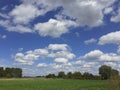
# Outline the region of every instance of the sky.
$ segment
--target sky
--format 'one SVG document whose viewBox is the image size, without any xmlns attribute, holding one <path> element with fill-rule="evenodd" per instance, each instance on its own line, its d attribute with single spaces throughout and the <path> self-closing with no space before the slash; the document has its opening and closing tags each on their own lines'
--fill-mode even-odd
<svg viewBox="0 0 120 90">
<path fill-rule="evenodd" d="M 46 75 L 50 73 L 56 74 L 60 71 L 64 71 L 65 73 L 70 72 L 80 71 L 82 73 L 89 72 L 93 74 L 98 75 L 98 70 L 101 65 L 107 65 L 111 67 L 120 71 L 120 0 L 0 0 L 0 67 L 17 67 L 23 69 L 23 76 L 33 76 Z"/>
</svg>

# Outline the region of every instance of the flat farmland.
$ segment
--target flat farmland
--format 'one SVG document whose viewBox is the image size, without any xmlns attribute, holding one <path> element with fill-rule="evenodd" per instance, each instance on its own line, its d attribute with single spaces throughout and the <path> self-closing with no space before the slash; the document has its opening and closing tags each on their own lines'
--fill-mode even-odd
<svg viewBox="0 0 120 90">
<path fill-rule="evenodd" d="M 107 83 L 106 81 L 98 80 L 74 80 L 58 79 L 43 79 L 35 78 L 37 79 L 31 78 L 29 79 L 0 79 L 0 90 L 107 90 Z"/>
</svg>

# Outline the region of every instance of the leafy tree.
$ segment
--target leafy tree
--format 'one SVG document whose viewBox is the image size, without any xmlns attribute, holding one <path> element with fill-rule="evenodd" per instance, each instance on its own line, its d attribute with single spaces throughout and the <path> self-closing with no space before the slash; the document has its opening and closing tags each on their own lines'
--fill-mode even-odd
<svg viewBox="0 0 120 90">
<path fill-rule="evenodd" d="M 72 79 L 73 77 L 73 76 L 72 72 L 68 72 L 66 77 L 69 79 Z"/>
<path fill-rule="evenodd" d="M 22 70 L 19 68 L 10 68 L 12 69 L 12 73 L 11 71 L 13 77 L 19 78 L 22 77 Z"/>
<path fill-rule="evenodd" d="M 111 76 L 119 76 L 119 71 L 118 70 L 112 69 L 111 72 Z"/>
<path fill-rule="evenodd" d="M 66 76 L 64 72 L 62 71 L 58 73 L 58 78 L 65 78 Z"/>
<path fill-rule="evenodd" d="M 5 77 L 10 77 L 8 78 L 13 77 L 12 73 L 12 69 L 8 67 L 6 68 L 5 69 Z"/>
<path fill-rule="evenodd" d="M 81 79 L 82 78 L 82 74 L 79 72 L 74 72 L 73 74 L 73 78 L 76 79 Z"/>
<path fill-rule="evenodd" d="M 0 77 L 4 77 L 4 68 L 2 67 L 0 67 Z"/>
<path fill-rule="evenodd" d="M 113 69 L 109 66 L 103 65 L 99 68 L 99 74 L 101 75 L 102 79 L 109 79 L 111 75 L 111 70 Z"/>
<path fill-rule="evenodd" d="M 86 79 L 94 79 L 94 75 L 90 74 L 92 73 L 85 72 L 83 75 L 83 78 Z"/>
<path fill-rule="evenodd" d="M 6 74 L 6 78 L 12 78 L 12 75 L 8 73 Z"/>
<path fill-rule="evenodd" d="M 45 77 L 48 78 L 56 78 L 55 74 L 49 74 Z"/>
</svg>

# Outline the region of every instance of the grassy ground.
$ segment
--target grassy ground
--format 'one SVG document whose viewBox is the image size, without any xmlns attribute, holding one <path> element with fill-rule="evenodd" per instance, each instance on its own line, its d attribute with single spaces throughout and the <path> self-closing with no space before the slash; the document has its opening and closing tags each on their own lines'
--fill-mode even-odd
<svg viewBox="0 0 120 90">
<path fill-rule="evenodd" d="M 0 90 L 107 90 L 106 87 L 106 81 L 92 80 L 71 80 L 55 79 L 57 80 L 49 79 L 1 79 L 0 82 Z"/>
</svg>

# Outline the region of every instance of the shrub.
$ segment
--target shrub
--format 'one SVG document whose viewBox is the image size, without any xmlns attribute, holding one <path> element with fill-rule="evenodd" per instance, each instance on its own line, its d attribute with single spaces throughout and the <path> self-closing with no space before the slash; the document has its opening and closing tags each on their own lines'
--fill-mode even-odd
<svg viewBox="0 0 120 90">
<path fill-rule="evenodd" d="M 110 79 L 108 81 L 108 90 L 120 90 L 120 77 L 118 76 L 114 76 L 110 77 Z"/>
</svg>

